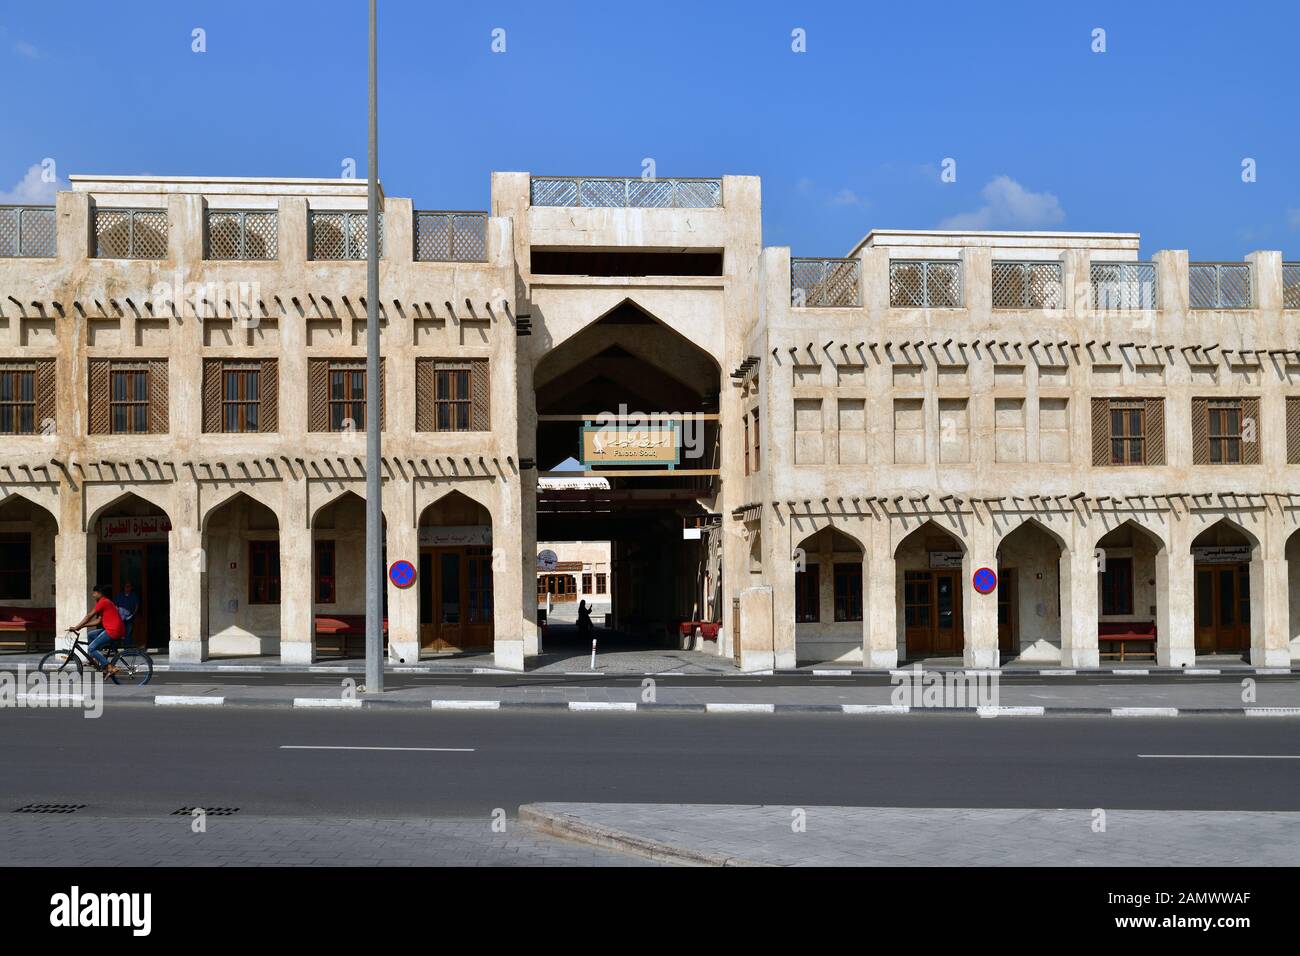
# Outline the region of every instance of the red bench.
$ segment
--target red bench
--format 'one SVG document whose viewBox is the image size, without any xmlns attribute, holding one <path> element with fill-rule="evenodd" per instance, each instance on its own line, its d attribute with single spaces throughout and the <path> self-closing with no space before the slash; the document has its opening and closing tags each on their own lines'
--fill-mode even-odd
<svg viewBox="0 0 1300 956">
<path fill-rule="evenodd" d="M 1100 622 L 1098 627 L 1099 657 L 1116 657 L 1122 662 L 1127 658 L 1126 649 L 1129 644 L 1149 645 L 1149 650 L 1137 652 L 1151 660 L 1156 660 L 1156 626 L 1154 622 Z M 1117 646 L 1118 650 L 1100 651 L 1101 646 L 1107 644 Z"/>
<path fill-rule="evenodd" d="M 55 609 L 51 607 L 24 607 L 2 606 L 0 610 L 0 647 L 9 648 L 20 648 L 25 651 L 37 649 L 47 644 L 52 648 L 55 629 Z"/>
<path fill-rule="evenodd" d="M 318 655 L 323 655 L 328 648 L 331 653 L 338 656 L 347 656 L 350 651 L 355 655 L 364 655 L 365 625 L 365 614 L 331 614 L 329 615 L 315 615 L 314 621 L 315 650 Z M 385 617 L 383 624 L 384 646 L 387 648 L 388 621 Z"/>
<path fill-rule="evenodd" d="M 693 621 L 681 621 L 679 625 L 679 632 L 682 638 L 693 637 L 696 628 L 700 629 L 702 639 L 709 640 L 716 640 L 721 624 L 717 622 Z"/>
</svg>

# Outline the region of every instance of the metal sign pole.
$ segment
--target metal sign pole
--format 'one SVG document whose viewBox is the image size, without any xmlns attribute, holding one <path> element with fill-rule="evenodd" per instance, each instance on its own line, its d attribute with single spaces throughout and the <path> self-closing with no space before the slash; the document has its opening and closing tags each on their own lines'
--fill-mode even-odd
<svg viewBox="0 0 1300 956">
<path fill-rule="evenodd" d="M 385 587 L 382 564 L 382 487 L 380 471 L 380 426 L 381 402 L 378 255 L 379 218 L 378 199 L 377 96 L 377 0 L 369 0 L 369 111 L 367 221 L 367 321 L 366 406 L 366 692 L 382 692 L 384 683 L 381 588 Z"/>
</svg>

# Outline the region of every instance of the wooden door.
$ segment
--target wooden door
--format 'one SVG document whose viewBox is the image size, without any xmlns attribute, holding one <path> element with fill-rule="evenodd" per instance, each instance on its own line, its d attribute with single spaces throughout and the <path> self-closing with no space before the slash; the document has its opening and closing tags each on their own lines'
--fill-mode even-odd
<svg viewBox="0 0 1300 956">
<path fill-rule="evenodd" d="M 935 628 L 934 651 L 938 654 L 945 655 L 960 654 L 963 648 L 962 629 L 962 616 L 960 574 L 955 571 L 936 571 L 934 575 L 935 579 L 935 612 L 934 616 Z"/>
<path fill-rule="evenodd" d="M 1249 564 L 1197 565 L 1195 569 L 1195 648 L 1198 653 L 1234 653 L 1247 651 L 1250 641 L 1250 615 Z"/>
<path fill-rule="evenodd" d="M 436 547 L 421 549 L 419 571 L 420 583 L 420 625 L 421 647 L 437 651 L 490 647 L 493 642 L 493 580 L 490 547 Z"/>
<path fill-rule="evenodd" d="M 908 658 L 933 652 L 934 628 L 934 573 L 927 571 L 906 571 L 904 578 L 904 616 L 906 653 Z"/>
<path fill-rule="evenodd" d="M 1017 577 L 1015 568 L 1000 568 L 997 589 L 998 611 L 998 627 L 999 649 L 1002 654 L 1014 655 L 1019 653 L 1018 606 Z"/>
</svg>

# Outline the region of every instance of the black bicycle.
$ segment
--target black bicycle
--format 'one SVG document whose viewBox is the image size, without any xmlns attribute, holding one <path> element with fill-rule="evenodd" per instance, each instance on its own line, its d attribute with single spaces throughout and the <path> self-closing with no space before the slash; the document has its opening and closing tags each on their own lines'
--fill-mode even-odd
<svg viewBox="0 0 1300 956">
<path fill-rule="evenodd" d="M 79 632 L 68 649 L 57 649 L 45 655 L 38 664 L 38 670 L 46 674 L 73 673 L 80 674 L 86 665 L 101 671 L 117 685 L 144 685 L 150 682 L 153 671 L 153 660 L 143 648 L 125 646 L 127 641 L 111 641 L 105 653 L 108 660 L 107 667 L 101 667 L 90 654 Z"/>
</svg>

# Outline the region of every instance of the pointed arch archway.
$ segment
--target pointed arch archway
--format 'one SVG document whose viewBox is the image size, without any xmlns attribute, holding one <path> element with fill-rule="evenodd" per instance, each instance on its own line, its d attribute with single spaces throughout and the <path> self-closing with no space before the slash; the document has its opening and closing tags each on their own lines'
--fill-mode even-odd
<svg viewBox="0 0 1300 956">
<path fill-rule="evenodd" d="M 355 491 L 348 489 L 330 497 L 313 512 L 311 518 L 312 548 L 312 627 L 314 656 L 351 658 L 364 656 L 366 614 L 365 499 Z M 388 587 L 382 589 L 385 649 L 387 645 Z M 387 567 L 387 515 L 382 513 L 383 520 L 383 567 Z"/>
<path fill-rule="evenodd" d="M 55 559 L 58 524 L 54 514 L 28 496 L 14 492 L 0 501 L 0 650 L 35 650 L 53 648 L 55 636 L 56 582 Z"/>
<path fill-rule="evenodd" d="M 1248 656 L 1251 650 L 1253 631 L 1262 625 L 1258 614 L 1252 614 L 1252 567 L 1260 551 L 1260 541 L 1254 534 L 1239 523 L 1227 517 L 1222 517 L 1198 533 L 1191 542 L 1194 582 L 1193 614 L 1195 650 L 1198 655 L 1233 655 Z"/>
<path fill-rule="evenodd" d="M 484 505 L 460 491 L 452 490 L 424 508 L 418 519 L 419 559 L 417 579 L 419 590 L 419 629 L 421 650 L 431 652 L 490 650 L 494 643 L 494 572 L 491 513 Z"/>
<path fill-rule="evenodd" d="M 281 629 L 281 577 L 279 521 L 273 509 L 242 491 L 229 496 L 205 514 L 202 524 L 204 564 L 203 573 L 203 629 L 211 656 L 252 656 L 278 653 Z"/>
<path fill-rule="evenodd" d="M 589 322 L 558 321 L 554 347 L 537 357 L 533 369 L 536 428 L 532 437 L 539 478 L 533 522 L 525 517 L 524 560 L 532 564 L 541 542 L 608 544 L 610 555 L 609 617 L 621 647 L 679 644 L 681 635 L 730 613 L 727 600 L 716 601 L 710 570 L 719 550 L 730 549 L 721 566 L 734 582 L 749 574 L 752 560 L 744 540 L 683 531 L 712 528 L 722 512 L 721 368 L 707 328 L 692 339 L 680 301 L 652 290 L 637 298 L 602 299 Z M 701 633 L 717 634 L 718 628 L 700 628 Z"/>
<path fill-rule="evenodd" d="M 92 570 L 92 584 L 99 584 L 112 592 L 115 602 L 131 611 L 130 619 L 126 621 L 129 639 L 139 646 L 157 649 L 169 648 L 171 639 L 170 578 L 171 574 L 169 541 L 172 529 L 170 517 L 161 506 L 132 491 L 124 492 L 91 513 L 87 522 L 87 567 Z M 135 595 L 135 601 L 124 605 L 123 600 L 128 595 Z M 192 556 L 195 561 L 201 561 L 201 551 Z"/>
<path fill-rule="evenodd" d="M 795 654 L 797 664 L 838 661 L 861 663 L 863 644 L 864 592 L 863 567 L 865 548 L 856 537 L 839 528 L 827 526 L 804 537 L 796 546 L 798 550 L 793 570 L 795 581 Z"/>
<path fill-rule="evenodd" d="M 1105 530 L 1097 539 L 1094 546 L 1098 578 L 1097 615 L 1098 645 L 1101 658 L 1117 658 L 1122 661 L 1131 656 L 1147 657 L 1148 644 L 1153 656 L 1161 653 L 1161 640 L 1167 648 L 1171 635 L 1160 630 L 1161 625 L 1168 629 L 1170 608 L 1162 606 L 1169 601 L 1169 556 L 1165 540 L 1155 530 L 1136 520 L 1127 519 Z"/>
<path fill-rule="evenodd" d="M 997 551 L 998 644 L 1002 660 L 1017 659 L 1057 664 L 1061 661 L 1063 612 L 1068 606 L 1062 595 L 1062 559 L 1068 555 L 1068 545 L 1061 535 L 1031 516 L 1023 521 L 1000 539 Z"/>
<path fill-rule="evenodd" d="M 963 562 L 967 551 L 965 543 L 953 533 L 932 520 L 926 520 L 900 540 L 894 550 L 896 581 L 896 602 L 902 613 L 897 615 L 899 658 L 910 660 L 929 657 L 962 657 L 965 649 L 963 596 L 964 586 Z"/>
</svg>

